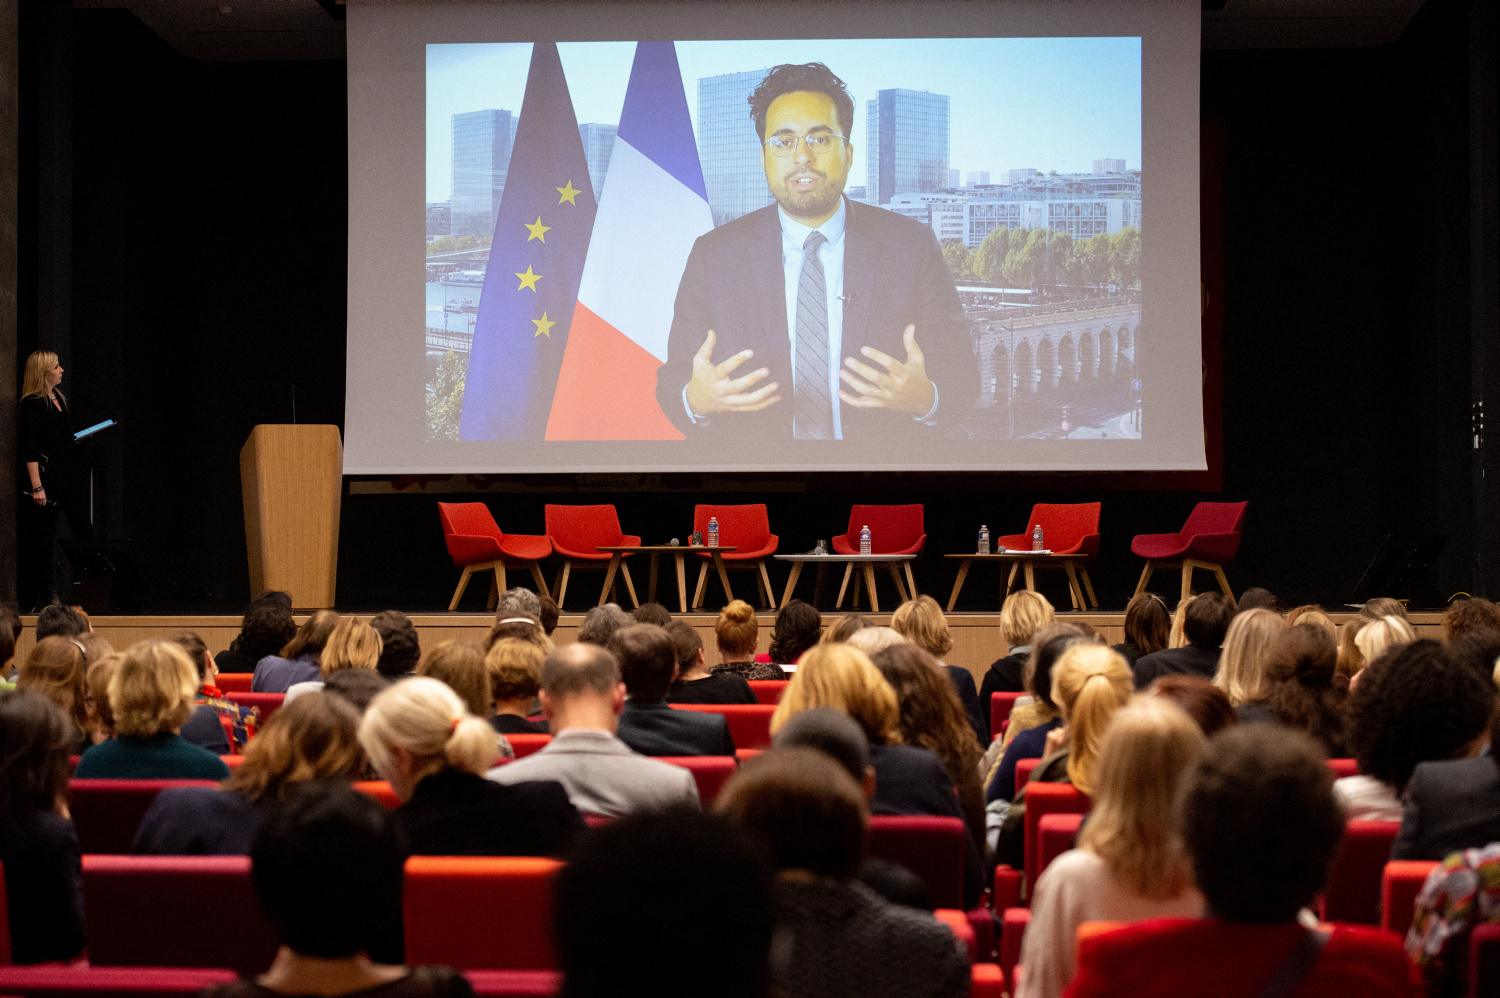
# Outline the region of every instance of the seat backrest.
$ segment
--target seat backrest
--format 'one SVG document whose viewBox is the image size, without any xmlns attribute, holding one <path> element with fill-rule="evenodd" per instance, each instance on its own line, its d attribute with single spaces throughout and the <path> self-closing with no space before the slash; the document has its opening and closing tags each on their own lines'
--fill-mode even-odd
<svg viewBox="0 0 1500 998">
<path fill-rule="evenodd" d="M 760 704 L 672 704 L 673 709 L 722 714 L 727 719 L 732 739 L 736 748 L 769 748 L 771 743 L 770 728 L 770 719 L 776 709 L 774 705 Z"/>
<path fill-rule="evenodd" d="M 660 761 L 686 768 L 691 772 L 695 780 L 702 808 L 708 810 L 736 770 L 737 764 L 735 757 L 727 756 L 668 756 L 658 757 Z"/>
<path fill-rule="evenodd" d="M 1017 760 L 1015 772 L 1015 784 L 1013 789 L 1017 792 L 1027 784 L 1033 771 L 1040 762 L 1040 758 L 1030 758 Z"/>
<path fill-rule="evenodd" d="M 592 553 L 597 546 L 621 545 L 623 537 L 616 508 L 613 504 L 589 505 L 559 505 L 547 504 L 544 509 L 546 533 L 556 544 L 570 550 Z"/>
<path fill-rule="evenodd" d="M 268 969 L 278 947 L 275 931 L 263 916 L 252 887 L 249 856 L 158 856 L 84 855 L 82 865 L 86 936 L 90 963 L 95 966 L 224 967 L 248 977 Z"/>
<path fill-rule="evenodd" d="M 236 692 L 232 693 L 225 691 L 225 698 L 238 705 L 258 707 L 259 711 L 261 730 L 283 703 L 285 699 L 285 693 L 246 692 L 242 693 Z"/>
<path fill-rule="evenodd" d="M 710 516 L 717 519 L 719 528 L 719 540 L 722 545 L 733 545 L 744 551 L 760 550 L 767 545 L 771 534 L 766 504 L 717 505 L 709 504 L 695 505 L 693 530 L 702 532 L 706 541 Z"/>
<path fill-rule="evenodd" d="M 1067 551 L 1077 547 L 1084 537 L 1098 533 L 1102 506 L 1100 502 L 1074 504 L 1035 504 L 1026 529 L 1026 536 L 1030 536 L 1035 526 L 1040 524 L 1043 529 L 1046 547 L 1054 551 Z"/>
<path fill-rule="evenodd" d="M 505 734 L 506 740 L 510 743 L 517 759 L 526 757 L 538 751 L 549 743 L 552 737 L 550 734 L 536 733 Z"/>
<path fill-rule="evenodd" d="M 965 838 L 966 833 L 962 819 L 930 816 L 871 816 L 868 829 L 868 855 L 908 868 L 928 885 L 931 903 L 940 908 L 963 908 Z"/>
<path fill-rule="evenodd" d="M 1329 869 L 1322 902 L 1321 914 L 1324 921 L 1380 925 L 1382 880 L 1385 865 L 1389 859 L 1400 825 L 1399 821 L 1357 821 L 1349 821 Z"/>
<path fill-rule="evenodd" d="M 503 536 L 487 505 L 481 502 L 457 503 L 448 503 L 438 502 L 438 506 L 440 517 L 445 535 L 493 536 L 498 539 Z"/>
<path fill-rule="evenodd" d="M 470 970 L 464 975 L 479 998 L 552 998 L 559 993 L 562 981 L 560 972 L 554 971 L 488 971 Z"/>
<path fill-rule="evenodd" d="M 1471 932 L 1469 958 L 1469 995 L 1474 997 L 1500 995 L 1500 924 L 1491 923 L 1476 926 Z"/>
<path fill-rule="evenodd" d="M 221 673 L 216 676 L 215 684 L 222 693 L 239 692 L 247 693 L 251 691 L 251 686 L 253 679 L 253 673 Z"/>
<path fill-rule="evenodd" d="M 774 705 L 778 704 L 790 681 L 786 680 L 751 680 L 747 683 L 757 698 L 757 702 L 764 705 Z"/>
<path fill-rule="evenodd" d="M 217 782 L 200 780 L 166 780 L 78 779 L 69 780 L 68 803 L 81 851 L 86 854 L 128 854 L 131 850 L 139 824 L 160 790 L 173 787 L 217 787 Z"/>
<path fill-rule="evenodd" d="M 855 552 L 859 551 L 859 537 L 862 527 L 868 525 L 871 531 L 871 551 L 876 554 L 902 551 L 915 545 L 925 532 L 924 523 L 924 508 L 922 504 L 888 505 L 871 505 L 857 504 L 852 507 L 846 539 Z"/>
<path fill-rule="evenodd" d="M 1022 696 L 1028 695 L 1020 692 L 995 692 L 991 694 L 990 713 L 991 725 L 990 729 L 992 737 L 1000 734 L 1002 722 L 1008 719 L 1016 701 Z"/>
<path fill-rule="evenodd" d="M 1382 875 L 1381 888 L 1381 927 L 1404 938 L 1413 920 L 1415 901 L 1429 874 L 1441 864 L 1435 861 L 1392 861 L 1385 864 Z"/>
<path fill-rule="evenodd" d="M 1041 871 L 1040 860 L 1040 820 L 1050 814 L 1086 814 L 1092 809 L 1092 800 L 1070 784 L 1033 782 L 1027 785 L 1026 796 L 1024 845 L 1026 880 L 1029 892 L 1033 892 Z"/>
<path fill-rule="evenodd" d="M 552 937 L 552 881 L 562 864 L 556 860 L 525 857 L 450 857 L 414 856 L 407 860 L 403 903 L 406 956 L 408 964 L 440 964 L 462 969 L 556 969 L 556 960 Z"/>
<path fill-rule="evenodd" d="M 397 809 L 401 806 L 402 802 L 388 781 L 381 780 L 355 781 L 352 785 L 353 789 L 372 797 L 388 811 Z"/>
<path fill-rule="evenodd" d="M 8 995 L 25 995 L 31 998 L 84 998 L 88 996 L 106 996 L 118 998 L 192 998 L 211 986 L 231 983 L 239 976 L 229 969 L 138 967 L 92 967 L 85 964 L 68 965 L 44 964 L 38 965 L 0 968 L 0 993 Z"/>
<path fill-rule="evenodd" d="M 1083 814 L 1049 814 L 1042 817 L 1039 823 L 1039 875 L 1047 869 L 1051 861 L 1072 848 L 1082 824 Z"/>
<path fill-rule="evenodd" d="M 1350 758 L 1330 758 L 1326 762 L 1336 778 L 1343 778 L 1358 775 L 1358 765 L 1357 760 Z"/>
<path fill-rule="evenodd" d="M 7 891 L 0 889 L 0 966 L 10 966 L 13 962 L 9 924 Z M 0 862 L 0 885 L 4 885 L 4 865 Z"/>
<path fill-rule="evenodd" d="M 1179 534 L 1180 538 L 1185 541 L 1194 536 L 1209 534 L 1227 534 L 1240 532 L 1248 502 L 1230 503 L 1200 502 L 1195 507 Z"/>
</svg>

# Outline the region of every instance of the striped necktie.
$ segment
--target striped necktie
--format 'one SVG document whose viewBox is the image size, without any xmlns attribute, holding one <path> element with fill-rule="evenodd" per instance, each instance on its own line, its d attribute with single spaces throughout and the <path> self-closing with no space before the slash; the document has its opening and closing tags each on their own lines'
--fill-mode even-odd
<svg viewBox="0 0 1500 998">
<path fill-rule="evenodd" d="M 828 240 L 816 229 L 806 239 L 797 297 L 794 362 L 794 439 L 833 440 L 833 418 L 829 379 L 828 315 L 825 274 L 817 251 Z"/>
</svg>

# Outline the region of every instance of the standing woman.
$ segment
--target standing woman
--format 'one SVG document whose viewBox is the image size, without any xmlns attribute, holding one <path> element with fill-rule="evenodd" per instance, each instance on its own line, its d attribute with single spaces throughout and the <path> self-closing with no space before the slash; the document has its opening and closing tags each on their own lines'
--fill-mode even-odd
<svg viewBox="0 0 1500 998">
<path fill-rule="evenodd" d="M 63 503 L 71 506 L 76 450 L 71 409 L 59 386 L 64 370 L 52 351 L 33 351 L 25 363 L 18 417 L 18 450 L 21 463 L 20 485 L 30 502 L 23 501 L 19 514 L 21 562 L 30 576 L 28 584 L 34 587 L 38 607 L 60 602 L 53 564 L 58 514 Z M 70 522 L 69 527 L 78 531 L 84 524 Z"/>
</svg>

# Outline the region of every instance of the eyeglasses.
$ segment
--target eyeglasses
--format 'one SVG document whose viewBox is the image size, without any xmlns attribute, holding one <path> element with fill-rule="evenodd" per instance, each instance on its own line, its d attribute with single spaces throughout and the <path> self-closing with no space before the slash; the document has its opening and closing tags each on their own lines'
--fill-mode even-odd
<svg viewBox="0 0 1500 998">
<path fill-rule="evenodd" d="M 795 154 L 799 139 L 806 144 L 808 151 L 814 156 L 820 156 L 832 150 L 836 144 L 835 140 L 842 140 L 846 137 L 838 133 L 824 132 L 818 132 L 805 136 L 787 135 L 777 134 L 764 141 L 763 145 L 769 148 L 772 154 L 780 158 L 788 158 Z"/>
</svg>

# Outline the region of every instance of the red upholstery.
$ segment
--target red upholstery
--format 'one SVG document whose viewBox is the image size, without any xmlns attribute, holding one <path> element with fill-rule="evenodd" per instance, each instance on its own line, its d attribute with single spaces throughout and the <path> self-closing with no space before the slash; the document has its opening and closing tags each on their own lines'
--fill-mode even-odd
<svg viewBox="0 0 1500 998">
<path fill-rule="evenodd" d="M 215 684 L 220 691 L 226 693 L 250 693 L 254 673 L 226 673 L 220 672 L 215 680 Z"/>
<path fill-rule="evenodd" d="M 992 906 L 995 911 L 1002 911 L 1007 908 L 1018 907 L 1022 904 L 1022 880 L 1020 872 L 1003 864 L 996 867 L 992 895 Z"/>
<path fill-rule="evenodd" d="M 945 908 L 936 908 L 933 912 L 934 917 L 948 928 L 960 942 L 964 944 L 970 964 L 974 963 L 977 957 L 977 942 L 975 933 L 968 920 L 966 913 L 960 910 Z"/>
<path fill-rule="evenodd" d="M 462 969 L 556 969 L 552 936 L 552 879 L 562 863 L 547 858 L 445 857 L 413 856 L 406 863 L 404 906 L 406 959 L 409 964 L 443 964 Z"/>
<path fill-rule="evenodd" d="M 991 729 L 992 737 L 1001 733 L 1003 722 L 1007 721 L 1017 699 L 1027 694 L 1016 692 L 994 692 L 991 697 L 990 713 L 991 717 Z"/>
<path fill-rule="evenodd" d="M 1477 925 L 1472 931 L 1470 939 L 1469 986 L 1468 995 L 1472 998 L 1500 995 L 1500 924 Z"/>
<path fill-rule="evenodd" d="M 1349 821 L 1331 864 L 1322 900 L 1321 916 L 1324 921 L 1380 925 L 1382 875 L 1400 826 L 1400 821 Z"/>
<path fill-rule="evenodd" d="M 520 734 L 511 734 L 504 736 L 513 748 L 516 758 L 523 758 L 538 751 L 549 743 L 552 736 L 548 734 L 536 733 L 522 733 Z"/>
<path fill-rule="evenodd" d="M 0 889 L 0 966 L 8 966 L 12 964 L 13 960 L 9 922 L 7 890 Z M 4 865 L 0 862 L 0 885 L 4 885 Z"/>
<path fill-rule="evenodd" d="M 1240 543 L 1243 520 L 1248 503 L 1223 503 L 1199 502 L 1182 529 L 1178 533 L 1137 535 L 1132 541 L 1131 550 L 1136 556 L 1159 561 L 1178 561 L 1189 558 L 1212 563 L 1225 564 L 1232 560 Z"/>
<path fill-rule="evenodd" d="M 28 998 L 84 998 L 88 996 L 109 996 L 113 998 L 160 998 L 166 996 L 185 998 L 214 985 L 231 983 L 239 976 L 229 969 L 162 967 L 95 967 L 79 964 L 69 966 L 46 964 L 42 965 L 0 968 L 0 993 Z"/>
<path fill-rule="evenodd" d="M 220 758 L 231 771 L 232 774 L 243 762 L 245 756 L 241 755 L 232 754 L 230 755 L 221 755 Z"/>
<path fill-rule="evenodd" d="M 751 705 L 741 704 L 673 704 L 674 709 L 723 714 L 728 721 L 731 736 L 737 749 L 744 748 L 769 748 L 771 743 L 770 736 L 770 719 L 776 709 L 774 705 L 760 704 Z"/>
<path fill-rule="evenodd" d="M 507 971 L 469 970 L 464 975 L 477 995 L 483 998 L 550 998 L 560 991 L 562 978 L 560 972 L 516 970 Z"/>
<path fill-rule="evenodd" d="M 556 552 L 570 559 L 594 561 L 608 561 L 612 555 L 597 550 L 598 546 L 640 545 L 640 536 L 622 534 L 616 509 L 614 505 L 559 505 L 547 504 L 544 511 L 547 536 Z"/>
<path fill-rule="evenodd" d="M 1011 549 L 1030 550 L 1032 530 L 1039 524 L 1043 527 L 1045 548 L 1055 553 L 1062 554 L 1080 553 L 1097 556 L 1100 542 L 1099 525 L 1102 502 L 1073 504 L 1035 504 L 1024 533 L 1004 536 L 993 539 L 995 545 Z"/>
<path fill-rule="evenodd" d="M 352 784 L 354 789 L 373 798 L 388 810 L 393 810 L 401 806 L 401 801 L 389 783 L 383 780 L 357 781 Z"/>
<path fill-rule="evenodd" d="M 259 973 L 269 967 L 278 945 L 274 930 L 262 915 L 252 887 L 249 856 L 116 856 L 84 855 L 82 865 L 86 933 L 89 961 L 96 966 L 225 967 L 247 976 Z"/>
<path fill-rule="evenodd" d="M 448 552 L 458 568 L 504 558 L 531 561 L 546 559 L 552 552 L 552 545 L 547 536 L 506 534 L 500 530 L 486 504 L 481 502 L 461 503 L 437 503 Z"/>
<path fill-rule="evenodd" d="M 722 558 L 726 561 L 739 561 L 764 558 L 774 554 L 779 542 L 778 536 L 770 532 L 767 506 L 762 504 L 724 505 L 700 504 L 695 506 L 693 530 L 702 532 L 706 543 L 709 517 L 718 519 L 720 545 L 735 545 L 739 550 L 723 553 Z M 708 559 L 709 555 L 700 553 L 700 557 Z"/>
<path fill-rule="evenodd" d="M 1025 816 L 1025 869 L 1028 892 L 1033 893 L 1041 869 L 1040 860 L 1040 821 L 1046 816 L 1052 814 L 1086 814 L 1092 809 L 1092 800 L 1069 784 L 1061 783 L 1031 783 L 1027 789 Z"/>
<path fill-rule="evenodd" d="M 1327 760 L 1329 767 L 1333 771 L 1335 778 L 1340 778 L 1358 775 L 1358 765 L 1355 759 L 1335 759 Z"/>
<path fill-rule="evenodd" d="M 993 963 L 974 963 L 971 968 L 971 998 L 1002 998 L 1006 993 L 1005 985 L 1006 979 L 1000 967 Z"/>
<path fill-rule="evenodd" d="M 975 935 L 976 943 L 979 955 L 977 959 L 984 961 L 993 961 L 995 951 L 995 921 L 990 907 L 980 906 L 966 912 L 966 917 Z"/>
<path fill-rule="evenodd" d="M 1072 848 L 1083 821 L 1083 814 L 1062 814 L 1054 813 L 1043 816 L 1039 823 L 1039 856 L 1038 877 L 1049 866 L 1051 861 Z"/>
<path fill-rule="evenodd" d="M 1029 908 L 1009 907 L 1003 910 L 1002 919 L 1001 940 L 999 948 L 999 965 L 1007 980 L 1014 980 L 1015 968 L 1020 959 L 1023 936 L 1031 916 Z"/>
<path fill-rule="evenodd" d="M 217 782 L 198 780 L 71 779 L 68 788 L 68 803 L 81 850 L 84 854 L 95 853 L 126 854 L 130 852 L 140 821 L 160 790 L 171 787 L 217 787 Z M 148 964 L 152 961 L 134 960 L 135 964 Z"/>
<path fill-rule="evenodd" d="M 926 816 L 872 816 L 869 821 L 869 855 L 906 867 L 926 882 L 935 907 L 961 909 L 963 905 L 965 830 L 963 821 L 957 818 Z"/>
<path fill-rule="evenodd" d="M 765 749 L 756 748 L 750 749 L 738 748 L 736 751 L 736 759 L 741 765 L 762 753 Z"/>
<path fill-rule="evenodd" d="M 685 768 L 691 772 L 697 785 L 701 805 L 704 810 L 708 810 L 736 770 L 738 764 L 735 758 L 728 756 L 668 756 L 657 758 L 661 761 Z"/>
<path fill-rule="evenodd" d="M 920 554 L 925 545 L 924 508 L 921 504 L 899 505 L 869 505 L 857 504 L 852 507 L 847 534 L 833 537 L 831 541 L 833 552 L 837 554 L 858 554 L 861 527 L 869 525 L 872 536 L 871 552 L 875 554 Z"/>
<path fill-rule="evenodd" d="M 1028 781 L 1032 773 L 1040 762 L 1040 758 L 1017 760 L 1014 791 L 1018 792 Z"/>
<path fill-rule="evenodd" d="M 789 684 L 789 680 L 751 680 L 749 685 L 756 696 L 759 704 L 776 706 Z"/>
<path fill-rule="evenodd" d="M 1404 937 L 1412 922 L 1416 898 L 1431 871 L 1440 865 L 1435 861 L 1390 861 L 1383 868 L 1381 887 L 1381 927 Z"/>
<path fill-rule="evenodd" d="M 258 707 L 260 717 L 260 727 L 264 727 L 271 717 L 282 705 L 285 699 L 285 693 L 226 692 L 226 698 L 232 702 L 240 705 Z"/>
</svg>

